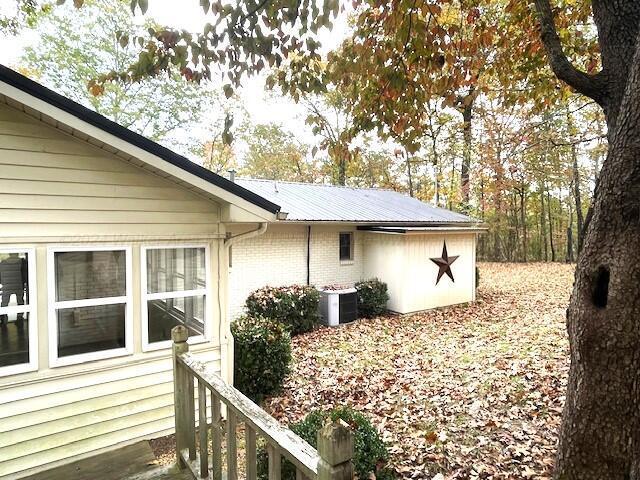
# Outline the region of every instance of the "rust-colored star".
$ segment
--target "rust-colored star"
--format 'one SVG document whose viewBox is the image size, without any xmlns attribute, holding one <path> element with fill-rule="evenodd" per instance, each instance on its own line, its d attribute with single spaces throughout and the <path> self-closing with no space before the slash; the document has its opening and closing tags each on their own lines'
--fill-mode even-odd
<svg viewBox="0 0 640 480">
<path fill-rule="evenodd" d="M 436 285 L 438 284 L 442 276 L 446 273 L 454 283 L 455 281 L 450 267 L 453 263 L 460 256 L 448 256 L 446 242 L 445 240 L 443 243 L 443 248 L 441 258 L 430 258 L 431 261 L 438 265 L 439 271 L 437 276 Z"/>
</svg>

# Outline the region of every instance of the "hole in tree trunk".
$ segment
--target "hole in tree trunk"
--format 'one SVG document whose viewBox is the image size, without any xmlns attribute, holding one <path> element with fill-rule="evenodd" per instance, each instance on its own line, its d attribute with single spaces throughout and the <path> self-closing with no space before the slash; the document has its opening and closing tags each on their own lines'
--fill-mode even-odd
<svg viewBox="0 0 640 480">
<path fill-rule="evenodd" d="M 592 300 L 594 305 L 598 308 L 604 308 L 607 306 L 608 296 L 608 290 L 610 278 L 610 273 L 608 268 L 601 265 L 598 269 L 593 288 L 592 295 Z"/>
</svg>

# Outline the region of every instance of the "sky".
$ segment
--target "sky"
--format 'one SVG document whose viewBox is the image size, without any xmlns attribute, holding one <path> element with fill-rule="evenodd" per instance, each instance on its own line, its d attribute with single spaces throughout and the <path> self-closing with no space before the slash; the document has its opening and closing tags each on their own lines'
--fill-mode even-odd
<svg viewBox="0 0 640 480">
<path fill-rule="evenodd" d="M 265 74 L 261 76 L 243 80 L 243 87 L 236 92 L 244 102 L 253 123 L 264 123 L 273 122 L 281 124 L 284 128 L 294 133 L 305 143 L 312 143 L 314 139 L 310 129 L 304 123 L 304 108 L 294 103 L 291 99 L 266 93 L 264 89 Z M 146 16 L 154 18 L 158 23 L 177 28 L 182 28 L 192 31 L 200 31 L 207 19 L 199 5 L 199 0 L 149 0 L 149 9 Z M 18 36 L 2 40 L 3 47 L 0 51 L 0 63 L 12 67 L 18 66 L 20 58 L 25 47 L 38 40 L 36 32 L 26 29 Z M 334 21 L 334 28 L 330 31 L 326 30 L 318 34 L 325 52 L 337 47 L 348 34 L 347 14 L 342 14 Z M 9 0 L 0 0 L 0 13 L 8 8 Z"/>
</svg>

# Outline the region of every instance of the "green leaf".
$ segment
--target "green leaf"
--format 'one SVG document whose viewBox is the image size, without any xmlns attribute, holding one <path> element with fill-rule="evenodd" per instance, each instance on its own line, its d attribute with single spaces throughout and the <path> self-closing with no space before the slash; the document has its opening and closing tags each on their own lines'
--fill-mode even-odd
<svg viewBox="0 0 640 480">
<path fill-rule="evenodd" d="M 223 132 L 221 135 L 222 140 L 225 146 L 226 145 L 231 145 L 233 142 L 234 137 L 233 136 L 230 132 Z"/>
<path fill-rule="evenodd" d="M 225 96 L 227 99 L 231 97 L 233 95 L 234 91 L 233 87 L 229 84 L 225 84 L 223 87 L 223 89 Z"/>
<path fill-rule="evenodd" d="M 123 34 L 119 36 L 118 41 L 121 47 L 124 48 L 126 47 L 129 41 L 129 37 L 127 34 Z"/>
<path fill-rule="evenodd" d="M 141 11 L 143 15 L 146 14 L 146 13 L 148 9 L 148 0 L 138 0 L 138 3 L 140 7 Z"/>
</svg>

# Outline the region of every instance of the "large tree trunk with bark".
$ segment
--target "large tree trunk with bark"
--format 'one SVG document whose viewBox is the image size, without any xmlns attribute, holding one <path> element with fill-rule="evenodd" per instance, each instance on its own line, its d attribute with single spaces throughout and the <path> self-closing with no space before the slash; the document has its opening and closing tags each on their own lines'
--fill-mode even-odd
<svg viewBox="0 0 640 480">
<path fill-rule="evenodd" d="M 570 480 L 640 480 L 640 52 L 637 48 L 640 22 L 640 3 L 636 0 L 592 0 L 594 20 L 597 26 L 604 70 L 596 75 L 589 75 L 576 69 L 565 56 L 555 28 L 549 0 L 535 0 L 542 26 L 542 36 L 553 69 L 557 76 L 603 106 L 609 129 L 609 152 L 601 170 L 592 207 L 587 217 L 583 249 L 578 261 L 573 292 L 567 315 L 571 362 L 556 465 L 555 478 Z"/>
<path fill-rule="evenodd" d="M 582 252 L 579 258 L 571 303 L 566 316 L 571 347 L 571 366 L 557 461 L 557 478 L 578 479 L 640 480 L 640 88 L 640 57 L 634 66 L 634 75 L 629 84 L 629 95 L 622 108 L 612 140 L 608 157 L 602 169 Z"/>
</svg>

